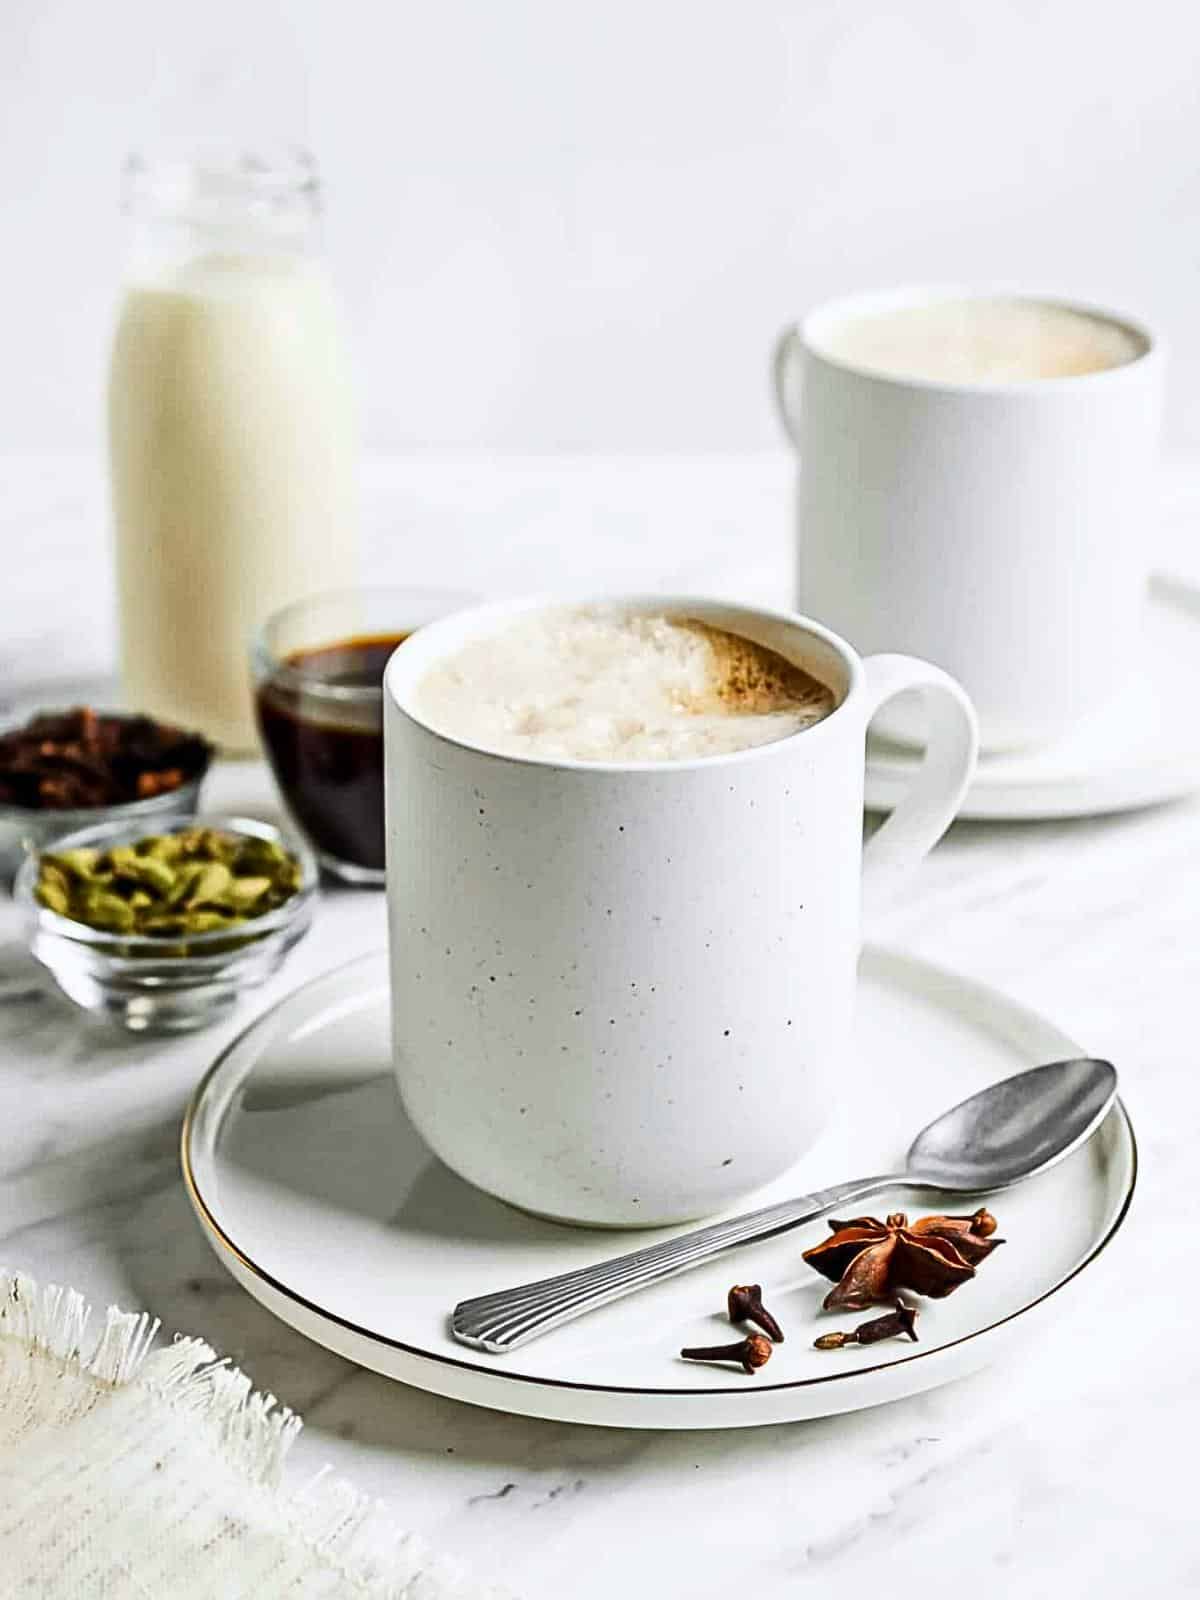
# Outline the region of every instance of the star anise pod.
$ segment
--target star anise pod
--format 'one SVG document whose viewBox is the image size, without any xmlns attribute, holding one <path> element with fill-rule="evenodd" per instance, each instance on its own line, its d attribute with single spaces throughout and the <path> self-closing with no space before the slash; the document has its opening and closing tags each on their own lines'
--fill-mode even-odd
<svg viewBox="0 0 1200 1600">
<path fill-rule="evenodd" d="M 882 1222 L 872 1217 L 830 1221 L 833 1236 L 803 1253 L 806 1261 L 836 1284 L 823 1301 L 823 1308 L 859 1310 L 878 1302 L 894 1302 L 902 1289 L 933 1298 L 943 1298 L 974 1276 L 975 1266 L 1003 1241 L 993 1238 L 997 1221 L 982 1207 L 970 1217 L 928 1216 L 910 1224 L 905 1213 L 892 1213 Z"/>
</svg>

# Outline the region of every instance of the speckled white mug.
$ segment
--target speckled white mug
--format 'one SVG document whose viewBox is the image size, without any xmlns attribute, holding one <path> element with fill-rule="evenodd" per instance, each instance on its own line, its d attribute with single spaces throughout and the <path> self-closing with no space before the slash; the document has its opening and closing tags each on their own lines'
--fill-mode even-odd
<svg viewBox="0 0 1200 1600">
<path fill-rule="evenodd" d="M 632 1228 L 688 1220 L 732 1204 L 788 1168 L 819 1133 L 831 1110 L 849 1027 L 860 938 L 860 878 L 874 895 L 929 850 L 952 820 L 976 761 L 976 720 L 962 689 L 941 670 L 905 656 L 860 657 L 828 629 L 791 614 L 683 596 L 624 596 L 621 607 L 695 617 L 759 642 L 804 665 L 834 688 L 839 704 L 822 723 L 782 740 L 719 757 L 660 763 L 588 763 L 495 755 L 432 729 L 415 708 L 420 681 L 433 662 L 555 600 L 544 597 L 485 605 L 430 624 L 393 656 L 385 676 L 387 867 L 395 1066 L 407 1114 L 436 1154 L 470 1183 L 520 1207 L 569 1222 Z M 865 848 L 861 841 L 866 723 L 883 702 L 910 688 L 927 692 L 933 737 L 907 797 Z"/>
</svg>

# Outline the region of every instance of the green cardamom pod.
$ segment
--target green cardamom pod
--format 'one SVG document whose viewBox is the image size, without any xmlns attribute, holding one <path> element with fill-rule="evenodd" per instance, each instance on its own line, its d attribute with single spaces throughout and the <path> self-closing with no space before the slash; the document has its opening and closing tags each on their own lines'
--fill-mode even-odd
<svg viewBox="0 0 1200 1600">
<path fill-rule="evenodd" d="M 219 861 L 208 861 L 194 880 L 190 889 L 184 900 L 184 904 L 190 907 L 219 900 L 229 888 L 232 881 L 232 875 L 228 867 Z"/>
<path fill-rule="evenodd" d="M 234 862 L 235 868 L 239 873 L 265 874 L 274 879 L 280 869 L 295 859 L 274 841 L 257 837 L 246 837 L 240 842 Z"/>
<path fill-rule="evenodd" d="M 236 909 L 245 911 L 270 892 L 273 886 L 270 878 L 265 876 L 246 875 L 233 878 L 226 894 L 226 900 Z"/>
<path fill-rule="evenodd" d="M 138 866 L 138 858 L 133 846 L 112 846 L 97 864 L 99 870 L 108 872 L 122 877 Z"/>
<path fill-rule="evenodd" d="M 165 904 L 173 907 L 187 902 L 196 883 L 205 870 L 204 864 L 197 861 L 185 860 L 175 870 L 175 878 L 172 888 L 164 897 Z"/>
<path fill-rule="evenodd" d="M 140 840 L 135 848 L 140 857 L 153 859 L 166 863 L 172 863 L 180 858 L 183 848 L 180 835 L 176 834 L 150 835 Z"/>
<path fill-rule="evenodd" d="M 119 875 L 150 889 L 159 897 L 168 895 L 173 887 L 176 879 L 176 870 L 162 859 L 152 856 L 135 856 L 131 862 L 124 864 Z"/>
<path fill-rule="evenodd" d="M 81 847 L 61 852 L 48 853 L 42 857 L 43 863 L 55 866 L 65 873 L 72 877 L 83 880 L 90 878 L 100 853 L 94 849 Z"/>
<path fill-rule="evenodd" d="M 83 921 L 95 928 L 124 932 L 132 931 L 135 920 L 135 912 L 123 898 L 98 886 L 84 890 L 80 903 Z"/>
<path fill-rule="evenodd" d="M 66 916 L 70 914 L 71 901 L 70 896 L 62 882 L 44 876 L 38 883 L 35 893 L 40 904 L 59 915 Z"/>
</svg>

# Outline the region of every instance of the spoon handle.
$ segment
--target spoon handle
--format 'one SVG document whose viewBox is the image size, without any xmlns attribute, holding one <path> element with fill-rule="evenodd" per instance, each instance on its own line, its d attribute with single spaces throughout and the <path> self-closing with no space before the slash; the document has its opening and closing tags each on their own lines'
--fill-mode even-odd
<svg viewBox="0 0 1200 1600">
<path fill-rule="evenodd" d="M 451 1320 L 452 1335 L 460 1342 L 491 1353 L 506 1353 L 600 1306 L 697 1266 L 732 1247 L 761 1240 L 801 1225 L 838 1206 L 905 1183 L 904 1177 L 877 1176 L 835 1186 L 671 1237 L 659 1243 L 573 1271 L 463 1301 L 455 1307 Z"/>
</svg>

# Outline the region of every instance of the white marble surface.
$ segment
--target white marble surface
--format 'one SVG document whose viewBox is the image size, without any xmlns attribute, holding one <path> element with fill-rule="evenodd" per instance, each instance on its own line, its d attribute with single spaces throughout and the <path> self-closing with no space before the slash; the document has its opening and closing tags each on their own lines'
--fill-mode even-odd
<svg viewBox="0 0 1200 1600">
<path fill-rule="evenodd" d="M 941 1598 L 1184 1596 L 1200 1584 L 1193 1486 L 1200 1299 L 1188 1231 L 1200 1118 L 1194 1047 L 1195 997 L 1200 987 L 1200 799 L 1122 818 L 1056 824 L 958 825 L 925 867 L 908 900 L 874 931 L 1005 988 L 1053 1016 L 1119 1064 L 1142 1146 L 1140 1194 L 1121 1238 L 1097 1263 L 1071 1317 L 1003 1367 L 914 1400 L 825 1422 L 727 1434 L 638 1434 L 543 1424 L 445 1402 L 352 1368 L 276 1323 L 226 1277 L 194 1223 L 178 1180 L 176 1141 L 184 1099 L 216 1048 L 258 1008 L 306 976 L 383 940 L 383 900 L 373 893 L 327 893 L 317 927 L 278 979 L 220 1029 L 163 1045 L 97 1034 L 59 999 L 43 992 L 0 1005 L 0 1261 L 204 1335 L 307 1418 L 293 1470 L 331 1463 L 394 1505 L 397 1518 L 533 1600 L 596 1600 L 624 1592 L 716 1600 L 741 1592 L 806 1597 L 886 1591 Z M 781 597 L 786 592 L 789 464 L 766 457 L 735 460 L 418 461 L 371 468 L 367 499 L 373 569 L 398 579 L 463 581 L 508 589 L 566 581 L 708 587 Z M 52 460 L 5 462 L 0 520 L 8 570 L 0 595 L 0 694 L 11 699 L 105 671 L 110 645 L 100 477 L 94 465 Z M 1147 514 L 1185 564 L 1200 520 L 1200 473 L 1181 466 L 1168 477 L 1163 516 Z M 276 802 L 263 770 L 248 763 L 220 771 L 211 798 L 270 814 Z M 10 908 L 0 906 L 3 977 L 24 970 Z"/>
</svg>

